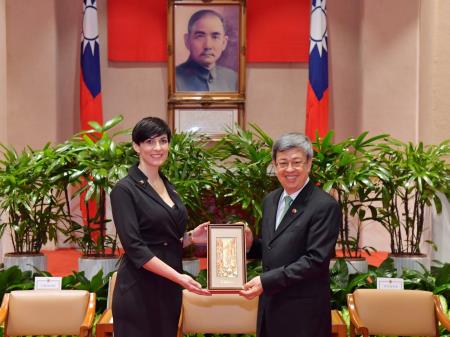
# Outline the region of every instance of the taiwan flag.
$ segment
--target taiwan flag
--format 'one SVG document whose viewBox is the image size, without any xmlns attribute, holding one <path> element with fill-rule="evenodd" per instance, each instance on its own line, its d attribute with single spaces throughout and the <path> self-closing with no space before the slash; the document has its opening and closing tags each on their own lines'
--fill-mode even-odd
<svg viewBox="0 0 450 337">
<path fill-rule="evenodd" d="M 103 125 L 102 102 L 100 72 L 100 50 L 98 29 L 97 8 L 97 4 L 96 0 L 83 0 L 83 21 L 81 39 L 81 52 L 80 61 L 81 65 L 80 78 L 80 125 L 82 130 L 90 129 L 88 122 L 93 120 Z"/>
<path fill-rule="evenodd" d="M 309 76 L 309 80 L 307 92 L 306 117 L 305 134 L 312 140 L 315 140 L 316 130 L 321 138 L 327 133 L 328 129 L 329 90 L 328 87 L 328 70 L 327 23 L 326 0 L 312 0 L 310 28 Z"/>
<path fill-rule="evenodd" d="M 80 63 L 81 67 L 80 76 L 80 126 L 81 130 L 85 130 L 92 129 L 87 122 L 94 121 L 103 124 L 102 103 L 100 72 L 100 50 L 98 29 L 97 8 L 97 4 L 96 0 L 83 0 L 83 19 L 81 39 L 81 44 Z M 88 226 L 99 227 L 99 225 L 92 222 L 96 217 L 98 208 L 95 200 L 90 200 L 85 203 L 85 192 L 80 195 L 80 206 L 84 223 Z M 98 238 L 98 233 L 94 232 L 92 238 Z"/>
</svg>

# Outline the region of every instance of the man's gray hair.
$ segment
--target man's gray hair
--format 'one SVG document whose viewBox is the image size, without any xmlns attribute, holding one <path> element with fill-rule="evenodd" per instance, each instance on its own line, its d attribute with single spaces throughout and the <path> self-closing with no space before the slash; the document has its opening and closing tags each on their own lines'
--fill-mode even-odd
<svg viewBox="0 0 450 337">
<path fill-rule="evenodd" d="M 301 133 L 292 132 L 288 133 L 282 135 L 277 139 L 273 145 L 272 150 L 272 158 L 275 162 L 276 156 L 278 152 L 282 152 L 290 149 L 295 148 L 302 150 L 305 154 L 308 160 L 313 157 L 313 151 L 311 142 L 309 138 L 305 135 Z"/>
</svg>

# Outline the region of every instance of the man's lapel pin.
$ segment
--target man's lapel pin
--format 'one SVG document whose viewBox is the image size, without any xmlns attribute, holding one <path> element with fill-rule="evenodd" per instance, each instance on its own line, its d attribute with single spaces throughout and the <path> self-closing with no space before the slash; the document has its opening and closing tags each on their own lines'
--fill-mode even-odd
<svg viewBox="0 0 450 337">
<path fill-rule="evenodd" d="M 296 214 L 297 213 L 297 209 L 295 208 L 294 207 L 291 211 L 292 214 Z"/>
</svg>

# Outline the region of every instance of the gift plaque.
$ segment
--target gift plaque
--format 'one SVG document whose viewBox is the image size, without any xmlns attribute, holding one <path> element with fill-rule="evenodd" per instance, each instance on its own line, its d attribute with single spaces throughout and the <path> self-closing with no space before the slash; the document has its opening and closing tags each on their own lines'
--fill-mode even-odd
<svg viewBox="0 0 450 337">
<path fill-rule="evenodd" d="M 208 291 L 215 293 L 236 293 L 242 290 L 246 281 L 245 230 L 244 224 L 212 224 L 208 226 L 208 268 L 207 272 L 208 276 Z"/>
</svg>

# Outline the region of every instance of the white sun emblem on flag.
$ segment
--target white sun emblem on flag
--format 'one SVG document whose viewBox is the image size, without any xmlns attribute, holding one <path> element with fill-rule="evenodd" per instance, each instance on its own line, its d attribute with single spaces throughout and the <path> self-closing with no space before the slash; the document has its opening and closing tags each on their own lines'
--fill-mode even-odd
<svg viewBox="0 0 450 337">
<path fill-rule="evenodd" d="M 323 50 L 327 51 L 327 44 L 326 40 L 327 36 L 327 31 L 326 8 L 326 0 L 316 0 L 315 5 L 316 6 L 312 5 L 311 11 L 310 44 L 310 54 L 316 45 L 320 56 L 322 56 Z"/>
<path fill-rule="evenodd" d="M 81 39 L 83 43 L 83 53 L 89 43 L 93 52 L 94 52 L 95 48 L 95 42 L 99 43 L 98 25 L 97 14 L 96 0 L 85 0 L 83 8 L 83 24 L 81 36 Z"/>
</svg>

